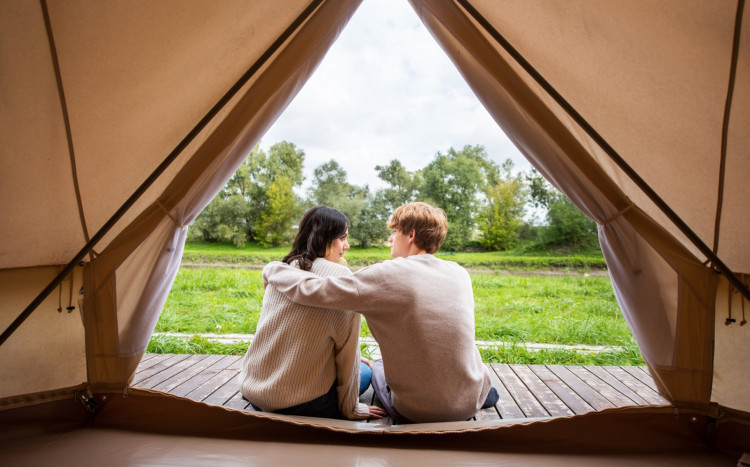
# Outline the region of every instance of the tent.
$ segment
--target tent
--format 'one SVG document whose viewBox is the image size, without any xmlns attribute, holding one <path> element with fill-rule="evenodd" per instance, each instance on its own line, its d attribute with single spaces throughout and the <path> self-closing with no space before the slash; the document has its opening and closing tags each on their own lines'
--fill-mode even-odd
<svg viewBox="0 0 750 467">
<path fill-rule="evenodd" d="M 671 406 L 612 410 L 527 424 L 512 421 L 427 424 L 375 429 L 365 424 L 238 412 L 129 386 L 179 266 L 188 225 L 217 192 L 306 81 L 357 8 L 361 0 L 187 0 L 1 0 L 0 5 L 0 213 L 0 331 L 0 459 L 5 465 L 55 462 L 136 463 L 410 463 L 565 462 L 579 464 L 682 461 L 690 465 L 735 461 L 750 448 L 750 381 L 745 370 L 750 352 L 749 242 L 750 158 L 750 37 L 742 28 L 750 19 L 743 0 L 673 1 L 408 0 L 496 122 L 533 165 L 599 225 L 599 236 L 618 302 L 660 391 Z"/>
</svg>

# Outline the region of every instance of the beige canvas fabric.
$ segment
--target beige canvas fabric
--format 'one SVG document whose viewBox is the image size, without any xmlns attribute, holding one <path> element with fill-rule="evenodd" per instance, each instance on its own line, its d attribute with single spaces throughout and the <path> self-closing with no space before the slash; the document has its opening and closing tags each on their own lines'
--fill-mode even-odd
<svg viewBox="0 0 750 467">
<path fill-rule="evenodd" d="M 247 70 L 257 68 L 250 79 L 195 137 L 75 269 L 0 348 L 0 411 L 16 424 L 45 412 L 12 412 L 10 408 L 59 399 L 69 401 L 78 390 L 123 394 L 143 353 L 179 265 L 187 226 L 214 196 L 257 141 L 305 83 L 360 1 L 302 0 L 188 2 L 52 0 L 37 2 L 9 0 L 0 2 L 0 211 L 0 325 L 4 330 L 62 267 L 67 264 Z M 562 3 L 533 0 L 410 0 L 417 14 L 465 78 L 490 114 L 535 167 L 599 225 L 600 238 L 619 304 L 661 391 L 680 410 L 715 416 L 725 412 L 745 424 L 750 408 L 744 365 L 750 352 L 750 327 L 724 323 L 750 304 L 729 288 L 694 245 L 592 137 L 498 42 L 500 33 L 734 273 L 750 273 L 749 218 L 750 79 L 748 34 L 739 34 L 734 87 L 729 87 L 738 2 L 573 1 Z M 133 423 L 126 413 L 133 407 L 115 403 L 98 416 L 112 426 L 145 429 L 160 422 L 152 416 Z M 478 435 L 475 446 L 501 436 L 555 437 L 554 430 L 520 428 Z M 175 407 L 152 395 L 143 411 L 186 411 L 187 417 L 205 412 L 196 405 Z M 720 437 L 742 439 L 735 425 L 719 423 Z M 664 427 L 665 442 L 694 430 L 689 423 L 677 430 Z M 252 425 L 283 423 L 252 419 Z M 224 417 L 209 411 L 206 421 Z M 623 420 L 621 432 L 633 427 Z M 288 29 L 286 40 L 273 46 Z M 742 25 L 750 22 L 746 8 Z"/>
<path fill-rule="evenodd" d="M 708 404 L 711 398 L 713 353 L 715 278 L 696 248 L 588 135 L 499 44 L 491 31 L 469 12 L 471 7 L 520 52 L 636 171 L 708 245 L 712 246 L 716 221 L 723 118 L 729 78 L 736 4 L 693 4 L 676 9 L 670 3 L 632 2 L 613 4 L 580 2 L 552 6 L 544 2 L 504 2 L 501 9 L 494 2 L 472 1 L 466 10 L 458 2 L 414 1 L 415 8 L 494 118 L 533 164 L 600 225 L 600 238 L 620 306 L 663 394 L 674 402 Z M 738 273 L 750 267 L 743 239 L 750 222 L 747 212 L 731 210 L 750 195 L 748 185 L 731 190 L 727 181 L 720 192 L 724 200 L 718 236 L 718 255 Z M 750 174 L 749 160 L 740 145 L 729 144 L 725 163 Z M 731 114 L 728 141 L 743 141 L 746 114 L 741 110 Z M 739 56 L 737 95 L 733 108 L 741 105 L 747 84 L 746 53 Z M 747 354 L 750 340 L 735 343 L 735 352 Z M 741 385 L 728 391 L 741 392 Z"/>
</svg>

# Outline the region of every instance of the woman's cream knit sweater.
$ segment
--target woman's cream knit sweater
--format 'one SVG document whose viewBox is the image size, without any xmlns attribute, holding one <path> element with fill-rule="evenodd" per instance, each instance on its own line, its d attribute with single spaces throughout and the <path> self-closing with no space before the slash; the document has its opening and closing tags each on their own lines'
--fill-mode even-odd
<svg viewBox="0 0 750 467">
<path fill-rule="evenodd" d="M 294 304 L 270 284 L 265 291 L 260 318 L 254 338 L 244 357 L 240 378 L 241 392 L 245 397 L 264 411 L 276 411 L 306 402 L 328 393 L 335 380 L 340 411 L 349 419 L 363 419 L 369 416 L 368 407 L 358 402 L 360 355 L 359 349 L 360 315 Z M 351 275 L 351 271 L 345 267 L 318 257 L 314 262 L 310 271 L 322 277 Z"/>
</svg>

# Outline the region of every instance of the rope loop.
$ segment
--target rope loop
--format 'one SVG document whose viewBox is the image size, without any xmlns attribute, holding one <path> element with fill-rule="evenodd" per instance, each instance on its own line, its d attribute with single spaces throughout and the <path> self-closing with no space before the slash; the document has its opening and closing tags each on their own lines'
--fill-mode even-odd
<svg viewBox="0 0 750 467">
<path fill-rule="evenodd" d="M 159 200 L 157 200 L 156 203 L 173 222 L 177 227 L 182 228 L 186 228 L 189 226 L 187 225 L 181 224 Z"/>
</svg>

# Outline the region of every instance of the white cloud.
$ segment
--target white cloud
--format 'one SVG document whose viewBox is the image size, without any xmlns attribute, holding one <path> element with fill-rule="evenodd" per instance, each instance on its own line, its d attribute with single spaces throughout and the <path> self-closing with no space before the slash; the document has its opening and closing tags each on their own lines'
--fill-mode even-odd
<svg viewBox="0 0 750 467">
<path fill-rule="evenodd" d="M 347 171 L 349 183 L 383 187 L 373 168 L 398 158 L 409 170 L 417 170 L 427 165 L 439 151 L 479 144 L 485 146 L 491 158 L 499 163 L 510 157 L 520 171 L 531 167 L 490 117 L 448 58 L 423 25 L 411 7 L 403 0 L 366 0 L 360 7 L 308 82 L 262 139 L 261 146 L 266 150 L 274 143 L 284 140 L 293 142 L 306 152 L 305 174 L 309 183 L 314 168 L 331 159 L 337 160 Z"/>
</svg>

